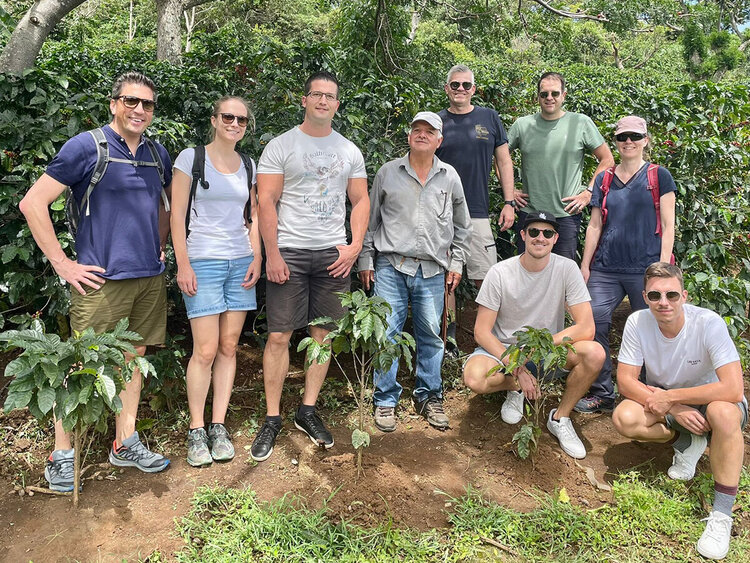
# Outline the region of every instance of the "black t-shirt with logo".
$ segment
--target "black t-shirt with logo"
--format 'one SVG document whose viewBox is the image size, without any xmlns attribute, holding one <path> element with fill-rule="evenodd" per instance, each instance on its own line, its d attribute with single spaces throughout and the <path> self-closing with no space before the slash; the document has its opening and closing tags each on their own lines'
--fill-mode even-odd
<svg viewBox="0 0 750 563">
<path fill-rule="evenodd" d="M 507 143 L 506 131 L 497 113 L 489 108 L 475 106 L 473 110 L 466 114 L 453 114 L 446 109 L 438 112 L 443 121 L 443 141 L 436 153 L 439 159 L 453 166 L 457 171 L 461 179 L 471 218 L 487 218 L 489 214 L 489 202 L 488 185 L 493 156 L 495 148 Z"/>
</svg>

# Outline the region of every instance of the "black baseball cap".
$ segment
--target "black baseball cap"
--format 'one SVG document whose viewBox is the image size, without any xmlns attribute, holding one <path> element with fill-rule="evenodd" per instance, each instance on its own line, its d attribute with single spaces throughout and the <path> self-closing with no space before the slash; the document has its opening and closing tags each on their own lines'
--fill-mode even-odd
<svg viewBox="0 0 750 563">
<path fill-rule="evenodd" d="M 534 211 L 527 214 L 524 221 L 522 228 L 525 230 L 529 224 L 536 222 L 544 222 L 549 224 L 553 226 L 555 230 L 558 230 L 559 225 L 556 219 L 552 213 L 545 211 Z"/>
</svg>

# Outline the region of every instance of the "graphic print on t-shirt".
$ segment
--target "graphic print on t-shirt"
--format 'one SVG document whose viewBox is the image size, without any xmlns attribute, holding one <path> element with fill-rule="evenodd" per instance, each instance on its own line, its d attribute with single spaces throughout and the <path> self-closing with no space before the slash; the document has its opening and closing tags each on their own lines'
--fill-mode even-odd
<svg viewBox="0 0 750 563">
<path fill-rule="evenodd" d="M 304 195 L 304 201 L 311 209 L 319 221 L 325 220 L 333 214 L 344 196 L 343 193 L 329 195 L 329 189 L 331 182 L 343 173 L 345 162 L 339 154 L 322 151 L 316 151 L 303 154 L 303 162 L 305 170 L 305 176 L 313 180 L 314 189 Z"/>
</svg>

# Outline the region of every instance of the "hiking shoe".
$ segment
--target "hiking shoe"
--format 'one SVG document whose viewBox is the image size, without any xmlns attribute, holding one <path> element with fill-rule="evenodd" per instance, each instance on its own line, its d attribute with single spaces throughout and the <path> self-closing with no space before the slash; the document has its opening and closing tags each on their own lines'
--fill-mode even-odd
<svg viewBox="0 0 750 563">
<path fill-rule="evenodd" d="M 296 428 L 305 432 L 313 443 L 317 446 L 329 449 L 334 446 L 334 440 L 331 434 L 328 430 L 320 417 L 315 410 L 304 413 L 300 413 L 299 408 L 295 414 L 294 423 Z"/>
<path fill-rule="evenodd" d="M 614 400 L 600 397 L 593 395 L 587 395 L 579 400 L 574 407 L 574 411 L 581 413 L 595 413 L 599 412 L 606 413 L 611 413 L 614 409 Z"/>
<path fill-rule="evenodd" d="M 524 399 L 524 395 L 522 391 L 508 391 L 504 402 L 501 408 L 501 420 L 507 424 L 517 424 L 523 417 Z"/>
<path fill-rule="evenodd" d="M 269 458 L 273 451 L 276 439 L 281 429 L 281 425 L 266 421 L 257 434 L 253 442 L 251 449 L 251 458 L 258 462 L 264 461 Z"/>
<path fill-rule="evenodd" d="M 672 466 L 667 471 L 668 476 L 673 479 L 686 481 L 692 479 L 695 473 L 696 466 L 707 446 L 707 440 L 706 436 L 702 435 L 691 434 L 691 443 L 682 453 L 675 449 Z"/>
<path fill-rule="evenodd" d="M 707 518 L 703 519 L 707 523 L 704 531 L 696 545 L 697 552 L 706 558 L 717 560 L 725 558 L 728 553 L 733 518 L 725 514 L 717 511 L 712 511 Z"/>
<path fill-rule="evenodd" d="M 209 438 L 204 428 L 201 427 L 189 430 L 188 435 L 187 460 L 188 464 L 194 467 L 198 467 L 211 464 L 213 460 L 209 448 Z"/>
<path fill-rule="evenodd" d="M 393 432 L 396 428 L 395 407 L 385 406 L 375 406 L 374 413 L 374 422 L 376 427 L 383 432 Z"/>
<path fill-rule="evenodd" d="M 116 448 L 116 442 L 114 442 L 109 454 L 109 460 L 111 464 L 121 467 L 134 467 L 144 472 L 151 473 L 159 472 L 167 468 L 170 462 L 168 459 L 161 455 L 149 451 L 141 442 L 137 430 L 132 435 L 124 440 L 120 448 Z"/>
<path fill-rule="evenodd" d="M 560 417 L 559 421 L 554 420 L 553 416 L 557 409 L 553 409 L 548 416 L 547 427 L 551 434 L 557 438 L 563 451 L 568 455 L 576 459 L 582 459 L 586 457 L 586 451 L 585 447 L 577 435 L 575 430 L 569 417 Z"/>
<path fill-rule="evenodd" d="M 233 459 L 235 455 L 235 451 L 229 434 L 224 425 L 220 423 L 213 423 L 209 425 L 208 436 L 211 448 L 210 456 L 217 461 L 229 461 Z"/>
<path fill-rule="evenodd" d="M 442 399 L 432 396 L 421 402 L 415 402 L 415 406 L 417 413 L 425 417 L 429 424 L 437 429 L 444 430 L 449 427 L 449 420 L 444 411 Z"/>
<path fill-rule="evenodd" d="M 45 469 L 44 475 L 49 484 L 49 488 L 54 491 L 65 492 L 73 491 L 74 487 L 74 449 L 56 450 L 49 456 Z"/>
</svg>

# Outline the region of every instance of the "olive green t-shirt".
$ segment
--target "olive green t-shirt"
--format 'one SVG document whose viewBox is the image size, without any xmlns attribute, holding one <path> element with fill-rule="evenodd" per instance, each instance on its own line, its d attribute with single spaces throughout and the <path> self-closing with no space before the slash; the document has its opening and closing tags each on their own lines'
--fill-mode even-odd
<svg viewBox="0 0 750 563">
<path fill-rule="evenodd" d="M 583 114 L 567 112 L 557 120 L 544 120 L 539 113 L 519 118 L 508 131 L 509 149 L 520 149 L 522 158 L 522 180 L 525 192 L 529 194 L 529 205 L 522 211 L 549 211 L 557 217 L 565 217 L 569 215 L 564 209 L 563 197 L 576 195 L 587 187 L 581 183 L 585 155 L 603 144 L 604 139 L 591 119 Z"/>
</svg>

